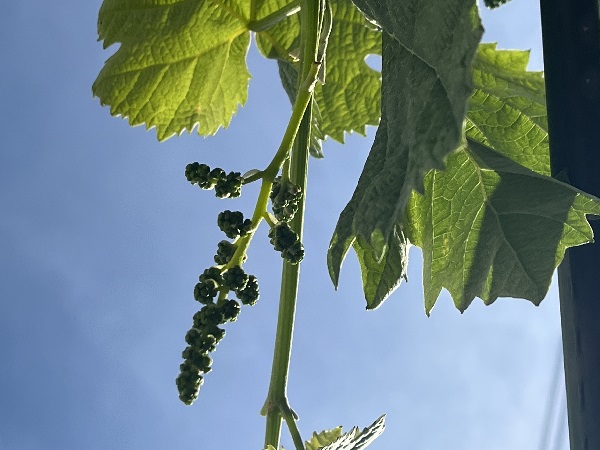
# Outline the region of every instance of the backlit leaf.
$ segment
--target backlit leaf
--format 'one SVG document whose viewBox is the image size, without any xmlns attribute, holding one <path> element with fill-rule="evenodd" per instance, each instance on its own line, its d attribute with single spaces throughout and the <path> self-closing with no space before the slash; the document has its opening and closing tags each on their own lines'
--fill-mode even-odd
<svg viewBox="0 0 600 450">
<path fill-rule="evenodd" d="M 369 54 L 381 55 L 381 33 L 378 28 L 368 21 L 350 0 L 331 0 L 330 4 L 333 18 L 333 23 L 326 54 L 326 65 L 325 84 L 318 84 L 315 90 L 315 98 L 319 117 L 317 122 L 319 138 L 329 136 L 343 143 L 345 132 L 357 132 L 364 135 L 366 131 L 366 125 L 377 125 L 380 116 L 381 74 L 367 65 L 365 59 Z M 280 61 L 279 67 L 283 85 L 291 99 L 295 97 L 295 77 L 290 76 L 290 71 L 299 50 L 299 35 L 300 31 L 298 15 L 294 15 L 265 32 L 257 35 L 257 43 L 262 53 L 266 56 Z"/>
<path fill-rule="evenodd" d="M 190 132 L 197 125 L 199 134 L 212 135 L 222 126 L 226 128 L 239 104 L 246 103 L 249 75 L 245 60 L 250 41 L 246 18 L 249 14 L 249 2 L 238 0 L 211 1 L 207 0 L 104 0 L 99 15 L 98 28 L 99 36 L 105 47 L 121 42 L 120 48 L 108 59 L 93 86 L 93 93 L 100 98 L 101 103 L 110 106 L 111 114 L 126 117 L 131 125 L 145 124 L 147 128 L 156 127 L 158 139 L 162 140 L 186 130 Z"/>
<path fill-rule="evenodd" d="M 356 0 L 354 3 L 383 27 L 382 95 L 381 120 L 374 143 L 352 198 L 340 216 L 329 250 L 328 264 L 333 283 L 337 285 L 341 264 L 349 247 L 353 245 L 361 252 L 372 253 L 377 264 L 367 265 L 361 263 L 364 281 L 376 279 L 368 274 L 370 270 L 383 274 L 378 288 L 363 282 L 368 307 L 379 305 L 399 283 L 406 270 L 406 258 L 400 258 L 400 265 L 395 262 L 398 258 L 389 258 L 388 252 L 392 249 L 397 254 L 407 254 L 406 243 L 398 240 L 397 226 L 401 223 L 410 194 L 414 188 L 422 189 L 423 177 L 431 168 L 441 168 L 447 155 L 457 148 L 461 136 L 468 99 L 473 90 L 471 79 L 473 59 L 482 31 L 474 2 L 454 1 L 428 1 Z"/>
<path fill-rule="evenodd" d="M 546 175 L 539 174 L 518 164 L 509 158 L 479 143 L 469 140 L 468 145 L 449 157 L 446 171 L 432 171 L 426 178 L 424 195 L 415 194 L 409 206 L 406 231 L 410 240 L 422 248 L 424 257 L 423 275 L 426 313 L 430 313 L 443 287 L 449 291 L 457 308 L 463 312 L 475 297 L 479 297 L 489 305 L 499 297 L 515 297 L 527 299 L 538 305 L 546 295 L 554 271 L 562 259 L 566 248 L 591 242 L 593 238 L 592 230 L 586 218 L 587 214 L 600 215 L 600 200 Z"/>
</svg>

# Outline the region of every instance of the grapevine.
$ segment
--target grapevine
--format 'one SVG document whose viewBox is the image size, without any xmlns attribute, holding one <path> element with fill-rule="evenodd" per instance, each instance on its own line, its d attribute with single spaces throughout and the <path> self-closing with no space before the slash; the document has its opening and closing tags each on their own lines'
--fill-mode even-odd
<svg viewBox="0 0 600 450">
<path fill-rule="evenodd" d="M 186 181 L 224 200 L 239 198 L 249 183 L 260 185 L 252 213 L 223 208 L 216 216 L 216 224 L 226 237 L 217 243 L 211 264 L 199 276 L 192 297 L 200 305 L 185 336 L 186 345 L 176 382 L 180 400 L 188 406 L 195 402 L 213 365 L 213 353 L 244 308 L 259 301 L 259 279 L 245 270 L 249 248 L 256 234 L 264 232 L 283 262 L 279 310 L 270 385 L 261 413 L 266 416 L 264 449 L 279 449 L 282 422 L 286 424 L 297 450 L 317 448 L 347 450 L 363 448 L 383 431 L 383 416 L 362 432 L 355 430 L 342 434 L 333 430 L 319 433 L 305 447 L 286 393 L 301 261 L 306 253 L 302 242 L 309 153 L 322 157 L 322 141 L 327 137 L 343 141 L 346 132 L 364 132 L 367 125 L 378 126 L 378 133 L 352 198 L 341 214 L 328 251 L 328 269 L 336 287 L 342 262 L 351 247 L 359 259 L 367 309 L 377 309 L 405 278 L 410 244 L 423 249 L 425 310 L 429 314 L 443 288 L 450 292 L 458 309 L 464 311 L 477 296 L 489 305 L 502 296 L 524 297 L 538 305 L 547 291 L 551 277 L 566 248 L 592 241 L 592 233 L 585 215 L 600 215 L 600 200 L 550 177 L 543 79 L 540 74 L 527 72 L 525 53 L 498 51 L 493 44 L 479 44 L 483 32 L 475 1 L 320 0 L 199 2 L 194 3 L 134 0 L 124 7 L 115 0 L 104 0 L 98 32 L 106 44 L 123 43 L 94 83 L 94 93 L 117 114 L 127 117 L 132 125 L 156 126 L 159 140 L 196 127 L 207 136 L 228 125 L 238 105 L 245 103 L 249 76 L 244 59 L 253 32 L 262 55 L 277 61 L 282 83 L 293 105 L 282 141 L 265 168 L 245 173 L 192 161 L 184 169 Z M 382 54 L 381 74 L 366 67 L 366 55 Z M 518 229 L 508 218 L 518 213 L 529 226 Z M 487 7 L 496 8 L 509 0 L 484 0 Z M 182 62 L 194 62 L 194 71 L 181 70 Z M 529 247 L 535 247 L 544 258 L 532 257 Z M 537 230 L 543 229 L 554 239 L 547 239 Z"/>
</svg>

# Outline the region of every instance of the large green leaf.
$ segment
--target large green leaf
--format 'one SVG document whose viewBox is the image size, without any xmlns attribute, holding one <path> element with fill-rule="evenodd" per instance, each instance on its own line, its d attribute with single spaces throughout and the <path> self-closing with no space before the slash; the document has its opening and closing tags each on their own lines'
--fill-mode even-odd
<svg viewBox="0 0 600 450">
<path fill-rule="evenodd" d="M 327 49 L 325 83 L 317 85 L 315 91 L 316 109 L 320 115 L 316 125 L 320 131 L 319 137 L 329 136 L 343 143 L 345 132 L 357 132 L 364 135 L 366 131 L 366 125 L 377 125 L 380 115 L 380 102 L 381 88 L 380 73 L 366 65 L 365 58 L 371 54 L 381 55 L 381 31 L 366 19 L 349 0 L 331 0 L 330 4 L 332 12 L 333 22 Z M 297 15 L 291 17 L 269 29 L 267 33 L 259 33 L 257 37 L 258 47 L 265 56 L 286 62 L 280 65 L 280 73 L 284 87 L 290 98 L 295 98 L 295 77 L 289 76 L 294 59 L 294 55 L 298 54 L 300 26 Z"/>
<path fill-rule="evenodd" d="M 464 310 L 477 295 L 489 304 L 499 296 L 521 297 L 539 303 L 547 291 L 553 271 L 562 258 L 566 247 L 586 243 L 593 237 L 584 214 L 598 214 L 597 200 L 548 177 L 550 171 L 543 75 L 538 72 L 526 72 L 528 53 L 519 51 L 497 51 L 494 44 L 481 44 L 474 63 L 474 83 L 476 88 L 468 103 L 466 131 L 471 146 L 450 156 L 446 171 L 434 170 L 425 177 L 425 195 L 413 194 L 409 204 L 408 219 L 403 218 L 402 225 L 396 224 L 394 234 L 386 240 L 381 233 L 375 232 L 372 239 L 376 247 L 385 246 L 381 259 L 364 260 L 361 254 L 368 250 L 368 245 L 359 236 L 352 242 L 359 257 L 368 307 L 380 304 L 391 291 L 386 286 L 396 287 L 406 272 L 406 259 L 399 263 L 388 254 L 405 253 L 409 244 L 397 231 L 403 227 L 411 242 L 423 249 L 425 263 L 423 273 L 426 309 L 429 314 L 443 286 L 450 291 L 458 308 Z M 329 254 L 329 265 L 333 280 L 338 283 L 339 263 L 350 246 L 338 246 L 334 236 Z M 382 169 L 386 161 L 370 159 L 362 175 L 368 177 Z M 376 280 L 382 274 L 378 291 L 364 279 Z M 511 207 L 519 208 L 519 215 L 512 213 Z M 497 209 L 496 201 L 508 209 Z M 539 216 L 539 208 L 545 208 L 544 215 Z"/>
<path fill-rule="evenodd" d="M 566 248 L 592 242 L 593 233 L 585 214 L 600 215 L 600 200 L 546 175 L 539 174 L 518 164 L 511 159 L 470 139 L 468 145 L 449 157 L 446 171 L 432 171 L 426 178 L 424 195 L 415 194 L 409 207 L 406 231 L 411 241 L 422 247 L 424 256 L 423 274 L 426 312 L 429 313 L 443 287 L 450 292 L 458 309 L 463 312 L 475 297 L 479 297 L 489 305 L 499 297 L 515 297 L 528 299 L 537 305 L 546 295 L 554 270 L 563 258 Z"/>
<path fill-rule="evenodd" d="M 441 168 L 445 157 L 458 146 L 468 98 L 472 91 L 472 60 L 482 31 L 474 2 L 454 1 L 409 1 L 405 2 L 360 0 L 354 2 L 383 27 L 382 98 L 382 118 L 373 145 L 353 196 L 341 215 L 332 239 L 328 255 L 328 266 L 333 282 L 337 286 L 341 264 L 350 246 L 354 246 L 361 262 L 364 289 L 368 308 L 376 307 L 395 289 L 406 270 L 407 259 L 397 255 L 407 255 L 406 243 L 397 229 L 413 188 L 422 188 L 423 175 L 433 167 Z M 364 255 L 368 254 L 374 263 L 366 265 Z"/>
<path fill-rule="evenodd" d="M 105 48 L 120 41 L 121 47 L 107 61 L 93 86 L 93 91 L 103 104 L 110 105 L 111 114 L 127 117 L 131 125 L 146 124 L 147 128 L 156 127 L 158 138 L 162 140 L 186 130 L 190 132 L 197 124 L 199 133 L 206 135 L 214 134 L 220 126 L 227 126 L 238 106 L 246 101 L 249 76 L 245 61 L 250 39 L 246 18 L 249 14 L 249 2 L 238 0 L 104 0 L 99 14 L 98 31 Z"/>
<path fill-rule="evenodd" d="M 394 0 L 354 0 L 355 4 L 381 25 L 384 31 L 382 62 L 382 119 L 387 120 L 386 132 L 378 132 L 369 158 L 386 161 L 382 171 L 373 177 L 363 177 L 356 188 L 356 192 L 364 192 L 361 203 L 356 206 L 356 215 L 372 217 L 372 223 L 358 231 L 368 239 L 374 229 L 379 229 L 387 237 L 401 217 L 409 197 L 413 189 L 422 190 L 424 175 L 433 168 L 442 168 L 447 155 L 456 149 L 459 143 L 468 100 L 473 91 L 472 80 L 472 63 L 483 31 L 478 15 L 475 1 L 453 0 L 415 0 L 398 2 Z"/>
</svg>

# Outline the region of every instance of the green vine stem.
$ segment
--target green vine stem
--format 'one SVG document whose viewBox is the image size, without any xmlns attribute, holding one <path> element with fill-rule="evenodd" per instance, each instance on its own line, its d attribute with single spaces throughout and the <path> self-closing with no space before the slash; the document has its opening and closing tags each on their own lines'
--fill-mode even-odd
<svg viewBox="0 0 600 450">
<path fill-rule="evenodd" d="M 292 265 L 286 261 L 283 265 L 278 318 L 271 378 L 266 401 L 261 413 L 266 415 L 265 447 L 272 446 L 279 449 L 282 419 L 286 420 L 297 450 L 304 450 L 302 440 L 295 424 L 295 416 L 288 403 L 287 396 L 287 386 L 298 288 L 300 265 Z M 302 54 L 300 80 L 304 80 L 299 87 L 298 96 L 300 96 L 307 82 L 315 83 L 317 74 L 321 64 L 317 57 L 321 19 L 324 4 L 322 0 L 301 0 Z M 312 87 L 311 94 L 298 131 L 290 158 L 290 180 L 301 187 L 303 195 L 297 212 L 290 224 L 291 229 L 302 239 L 310 139 L 312 115 Z M 312 73 L 315 78 L 311 80 Z"/>
<path fill-rule="evenodd" d="M 262 179 L 261 187 L 255 208 L 251 219 L 252 223 L 252 231 L 239 239 L 235 253 L 225 268 L 227 269 L 242 263 L 251 240 L 255 232 L 266 213 L 270 194 L 273 181 L 281 167 L 289 156 L 295 140 L 302 123 L 303 118 L 312 99 L 312 95 L 320 67 L 320 63 L 313 63 L 304 80 L 301 84 L 294 104 L 291 117 L 277 152 L 270 163 L 265 170 L 257 173 L 245 180 L 246 184 L 258 179 Z"/>
<path fill-rule="evenodd" d="M 270 384 L 266 402 L 261 413 L 266 414 L 267 418 L 265 440 L 265 448 L 268 444 L 278 449 L 281 429 L 281 420 L 285 419 L 287 424 L 294 421 L 293 415 L 287 399 L 287 386 L 298 288 L 300 266 L 284 262 L 283 265 L 281 291 L 273 361 Z M 299 208 L 289 225 L 302 239 L 304 210 L 306 194 L 306 178 L 308 162 L 308 146 L 310 142 L 310 124 L 312 113 L 309 105 L 302 122 L 292 154 L 291 177 L 292 182 L 301 186 L 304 193 Z M 295 442 L 297 449 L 303 450 L 303 446 L 297 447 Z"/>
</svg>

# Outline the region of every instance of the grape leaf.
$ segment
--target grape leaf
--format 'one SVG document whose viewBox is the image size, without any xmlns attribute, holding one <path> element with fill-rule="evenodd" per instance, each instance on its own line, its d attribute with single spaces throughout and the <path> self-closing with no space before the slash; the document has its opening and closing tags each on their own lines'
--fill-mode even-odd
<svg viewBox="0 0 600 450">
<path fill-rule="evenodd" d="M 342 435 L 330 444 L 323 447 L 319 447 L 320 450 L 361 450 L 367 447 L 378 437 L 382 434 L 385 428 L 385 415 L 382 415 L 371 425 L 361 431 L 356 427 L 353 428 L 348 432 Z"/>
<path fill-rule="evenodd" d="M 310 441 L 306 441 L 305 450 L 318 450 L 323 448 L 323 447 L 332 443 L 339 438 L 342 434 L 342 427 L 340 426 L 330 430 L 325 430 L 319 433 L 313 432 L 313 436 L 312 436 Z"/>
<path fill-rule="evenodd" d="M 329 136 L 343 143 L 345 132 L 357 132 L 364 135 L 366 131 L 366 125 L 377 125 L 380 115 L 380 73 L 367 65 L 364 58 L 371 54 L 381 55 L 381 31 L 366 19 L 350 0 L 330 0 L 333 22 L 327 49 L 325 83 L 316 85 L 315 100 L 319 117 L 315 124 L 319 130 L 319 137 Z M 284 87 L 291 99 L 295 98 L 296 83 L 292 81 L 296 79 L 297 75 L 291 76 L 290 71 L 295 62 L 294 57 L 298 53 L 300 28 L 298 16 L 292 16 L 269 29 L 267 33 L 258 33 L 257 38 L 258 47 L 265 56 L 284 62 L 279 64 L 280 73 Z"/>
<path fill-rule="evenodd" d="M 383 159 L 385 163 L 381 172 L 372 177 L 362 177 L 355 191 L 366 192 L 356 208 L 356 215 L 364 215 L 371 218 L 371 223 L 359 231 L 367 240 L 374 229 L 379 229 L 386 237 L 401 218 L 412 189 L 422 190 L 424 174 L 433 168 L 442 168 L 446 156 L 456 149 L 460 141 L 468 99 L 472 92 L 472 64 L 483 30 L 480 23 L 475 2 L 427 0 L 415 0 L 399 2 L 392 0 L 354 0 L 357 6 L 381 25 L 384 30 L 382 60 L 382 121 L 385 116 L 388 125 L 385 132 L 378 131 L 369 158 Z"/>
<path fill-rule="evenodd" d="M 353 2 L 383 26 L 382 96 L 382 118 L 373 145 L 353 196 L 341 215 L 332 238 L 328 254 L 328 265 L 331 278 L 337 287 L 341 265 L 350 245 L 360 254 L 372 254 L 371 260 L 378 264 L 368 264 L 360 257 L 367 308 L 377 307 L 398 285 L 401 277 L 405 275 L 407 259 L 396 255 L 407 255 L 407 248 L 396 228 L 400 223 L 412 189 L 422 187 L 423 174 L 433 167 L 441 168 L 445 157 L 458 146 L 468 98 L 472 91 L 471 84 L 472 61 L 481 33 L 481 27 L 474 3 L 458 1 L 447 2 L 417 1 L 402 2 L 361 0 Z M 390 259 L 388 249 L 395 255 Z M 376 275 L 370 276 L 372 270 Z"/>
<path fill-rule="evenodd" d="M 528 299 L 537 305 L 543 300 L 549 287 L 554 270 L 563 258 L 566 248 L 593 241 L 593 232 L 586 218 L 587 214 L 600 215 L 600 200 L 554 178 L 534 172 L 484 145 L 469 139 L 467 145 L 449 157 L 445 171 L 432 171 L 426 178 L 424 195 L 415 194 L 408 210 L 406 231 L 411 241 L 422 247 L 424 256 L 423 274 L 426 312 L 430 312 L 443 287 L 449 291 L 457 308 L 462 312 L 468 307 L 475 297 L 479 297 L 487 304 L 491 304 L 499 297 L 516 297 Z"/>
<path fill-rule="evenodd" d="M 147 128 L 156 127 L 158 139 L 163 140 L 186 129 L 190 133 L 197 124 L 199 134 L 212 135 L 222 126 L 226 127 L 239 104 L 246 103 L 249 75 L 245 60 L 250 41 L 250 35 L 245 17 L 249 17 L 249 3 L 239 0 L 208 1 L 162 0 L 104 0 L 99 14 L 98 27 L 99 39 L 104 41 L 104 48 L 120 41 L 121 47 L 108 59 L 93 85 L 93 92 L 104 105 L 110 105 L 111 114 L 126 117 L 131 125 L 146 124 Z"/>
<path fill-rule="evenodd" d="M 480 44 L 474 64 L 474 79 L 475 91 L 469 100 L 466 124 L 466 136 L 491 148 L 523 166 L 543 175 L 550 175 L 550 167 L 544 82 L 542 72 L 526 72 L 530 52 L 497 50 L 495 44 Z M 420 217 L 417 222 L 436 209 L 446 196 L 442 194 L 430 203 L 425 204 L 421 202 L 419 211 L 412 205 L 411 210 L 412 214 Z M 426 311 L 429 313 L 437 297 L 434 290 L 430 291 L 428 280 L 424 278 L 425 287 Z M 420 235 L 413 233 L 411 240 L 417 246 L 425 248 Z M 542 279 L 541 284 L 537 286 L 538 292 L 546 292 L 548 279 Z M 435 180 L 438 187 L 437 192 L 444 192 L 442 182 L 439 178 Z M 527 297 L 524 292 L 516 297 Z M 456 277 L 461 280 L 461 274 L 455 273 Z M 454 229 L 452 234 L 458 233 Z"/>
<path fill-rule="evenodd" d="M 396 227 L 388 240 L 385 250 L 381 256 L 366 240 L 359 236 L 352 244 L 359 261 L 364 293 L 367 300 L 367 309 L 375 309 L 399 286 L 402 279 L 407 281 L 408 253 L 410 245 L 400 227 Z"/>
<path fill-rule="evenodd" d="M 468 103 L 466 135 L 474 145 L 478 142 L 520 165 L 541 175 L 550 175 L 550 169 L 543 75 L 538 72 L 526 72 L 529 52 L 496 50 L 495 44 L 481 44 L 474 62 L 474 83 L 476 88 Z M 426 176 L 427 186 L 431 186 L 431 177 L 435 178 L 435 196 L 426 192 L 425 196 L 414 195 L 409 204 L 410 220 L 405 226 L 411 242 L 424 249 L 425 259 L 424 275 L 426 311 L 430 312 L 446 280 L 456 280 L 451 292 L 459 309 L 464 310 L 475 296 L 481 296 L 488 304 L 503 295 L 527 298 L 538 304 L 546 293 L 552 272 L 562 257 L 565 247 L 582 244 L 591 238 L 584 215 L 577 215 L 578 208 L 587 201 L 577 199 L 573 210 L 563 211 L 565 218 L 578 216 L 583 222 L 576 223 L 583 230 L 578 238 L 546 239 L 545 261 L 539 261 L 544 270 L 531 280 L 529 285 L 513 283 L 514 291 L 503 291 L 497 287 L 502 280 L 497 268 L 490 273 L 489 262 L 482 265 L 478 259 L 469 268 L 470 279 L 466 280 L 461 272 L 464 268 L 456 261 L 443 260 L 439 253 L 461 245 L 463 239 L 468 233 L 460 229 L 464 221 L 451 225 L 441 220 L 436 222 L 437 237 L 443 235 L 447 242 L 439 245 L 438 252 L 432 255 L 431 231 L 428 227 L 433 218 L 448 214 L 448 200 L 458 194 L 451 190 L 468 191 L 468 187 L 452 185 L 469 175 L 474 169 L 456 162 L 460 155 L 451 155 L 448 172 L 437 171 Z M 406 251 L 408 244 L 398 239 L 388 241 L 380 260 L 361 265 L 367 307 L 380 304 L 385 298 L 381 293 L 389 294 L 385 286 L 397 286 L 406 272 L 406 262 L 401 264 L 389 262 L 388 253 L 392 243 Z M 340 272 L 335 270 L 336 257 L 340 261 L 340 247 L 345 254 L 349 247 L 336 246 L 332 239 L 329 264 L 333 280 L 336 284 Z M 366 272 L 383 273 L 380 295 L 373 296 L 374 289 L 364 282 Z M 457 294 L 463 289 L 468 290 L 467 281 L 476 280 L 493 288 L 487 293 L 471 286 L 471 294 Z M 477 248 L 480 253 L 485 251 L 489 239 L 475 240 L 472 235 L 468 242 L 472 249 Z M 367 161 L 363 176 L 382 171 L 383 161 L 373 167 L 373 161 Z M 478 211 L 486 208 L 485 199 L 476 200 L 471 195 L 471 208 Z M 532 231 L 523 227 L 519 238 L 523 245 L 528 241 L 527 233 Z M 539 194 L 530 190 L 527 194 L 532 196 L 534 205 L 545 200 L 534 196 Z M 366 245 L 359 238 L 352 242 L 356 249 Z M 461 200 L 451 206 L 452 211 L 458 211 Z M 381 234 L 375 241 L 385 242 Z M 508 175 L 501 173 L 496 175 L 500 179 Z M 567 188 L 567 196 L 575 194 Z M 589 206 L 589 212 L 594 212 L 595 207 Z M 458 259 L 460 251 L 453 255 Z M 438 270 L 437 263 L 444 268 Z"/>
<path fill-rule="evenodd" d="M 475 90 L 468 102 L 466 128 L 467 136 L 492 148 L 519 163 L 541 174 L 550 175 L 550 159 L 546 110 L 544 81 L 542 72 L 526 72 L 530 52 L 510 50 L 496 50 L 496 43 L 480 44 L 474 63 L 473 74 Z"/>
</svg>

